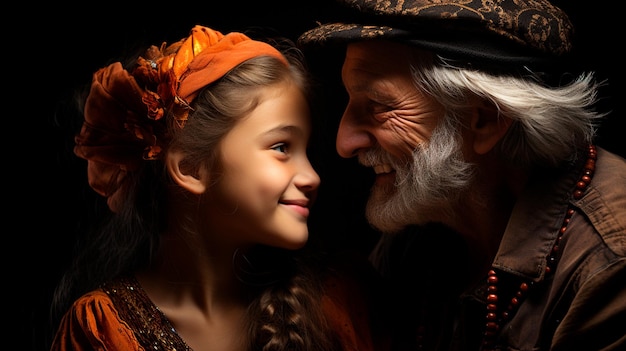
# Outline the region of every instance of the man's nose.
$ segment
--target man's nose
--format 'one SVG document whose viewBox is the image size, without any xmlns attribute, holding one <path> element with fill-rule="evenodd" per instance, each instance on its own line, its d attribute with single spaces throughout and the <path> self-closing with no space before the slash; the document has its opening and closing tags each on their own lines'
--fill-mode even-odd
<svg viewBox="0 0 626 351">
<path fill-rule="evenodd" d="M 346 109 L 343 115 L 339 125 L 336 140 L 336 148 L 338 153 L 341 157 L 348 158 L 356 156 L 359 152 L 372 146 L 374 142 L 374 136 L 368 131 L 368 127 L 359 121 L 355 114 L 350 111 L 350 109 Z"/>
</svg>

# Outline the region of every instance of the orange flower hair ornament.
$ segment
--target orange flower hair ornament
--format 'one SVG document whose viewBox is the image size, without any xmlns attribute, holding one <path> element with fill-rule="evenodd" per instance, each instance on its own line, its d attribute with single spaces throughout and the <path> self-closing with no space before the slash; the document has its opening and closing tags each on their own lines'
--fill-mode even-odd
<svg viewBox="0 0 626 351">
<path fill-rule="evenodd" d="M 235 32 L 225 34 L 197 24 L 191 31 L 190 36 L 168 46 L 164 42 L 159 49 L 153 45 L 137 61 L 137 65 L 131 74 L 118 61 L 94 73 L 91 88 L 85 104 L 84 122 L 80 132 L 75 139 L 74 154 L 88 161 L 88 183 L 97 193 L 108 198 L 109 208 L 115 212 L 121 203 L 123 184 L 127 173 L 138 169 L 142 162 L 159 158 L 168 141 L 166 118 L 173 118 L 180 128 L 184 127 L 192 102 L 202 88 L 222 77 L 233 68 L 248 59 L 260 56 L 273 56 L 288 64 L 284 56 L 275 48 L 264 42 L 253 40 L 241 33 Z"/>
</svg>

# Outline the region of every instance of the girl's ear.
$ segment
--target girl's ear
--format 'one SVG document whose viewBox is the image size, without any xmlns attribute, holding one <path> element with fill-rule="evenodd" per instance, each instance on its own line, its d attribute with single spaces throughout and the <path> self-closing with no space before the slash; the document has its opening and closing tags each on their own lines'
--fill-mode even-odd
<svg viewBox="0 0 626 351">
<path fill-rule="evenodd" d="M 512 119 L 501 117 L 496 107 L 492 105 L 485 106 L 485 104 L 483 104 L 473 111 L 470 122 L 470 130 L 473 135 L 473 150 L 478 154 L 485 154 L 490 151 L 505 134 L 512 122 Z"/>
<path fill-rule="evenodd" d="M 176 151 L 168 151 L 165 162 L 168 172 L 173 180 L 182 187 L 195 194 L 201 194 L 205 192 L 206 188 L 203 171 L 197 172 L 199 174 L 190 174 L 188 169 L 181 164 L 184 159 L 184 154 Z"/>
</svg>

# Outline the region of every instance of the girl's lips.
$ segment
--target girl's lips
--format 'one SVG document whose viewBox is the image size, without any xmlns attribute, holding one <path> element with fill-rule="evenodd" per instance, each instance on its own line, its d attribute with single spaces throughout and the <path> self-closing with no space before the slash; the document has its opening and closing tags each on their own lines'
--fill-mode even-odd
<svg viewBox="0 0 626 351">
<path fill-rule="evenodd" d="M 310 211 L 308 207 L 292 204 L 283 204 L 301 216 L 305 218 L 308 218 Z"/>
<path fill-rule="evenodd" d="M 308 218 L 310 211 L 308 207 L 309 200 L 305 199 L 301 199 L 303 200 L 284 200 L 280 202 L 283 205 L 289 208 L 301 216 L 305 217 L 303 218 Z"/>
</svg>

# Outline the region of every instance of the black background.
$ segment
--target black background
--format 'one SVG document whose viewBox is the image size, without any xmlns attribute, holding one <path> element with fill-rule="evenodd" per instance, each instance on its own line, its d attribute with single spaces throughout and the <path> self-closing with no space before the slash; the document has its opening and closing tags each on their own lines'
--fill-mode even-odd
<svg viewBox="0 0 626 351">
<path fill-rule="evenodd" d="M 49 346 L 47 318 L 51 291 L 70 258 L 72 246 L 94 209 L 92 203 L 99 201 L 86 184 L 85 163 L 72 154 L 73 136 L 79 126 L 71 118 L 73 92 L 89 82 L 94 71 L 139 46 L 177 40 L 186 36 L 193 25 L 200 24 L 225 32 L 257 26 L 274 29 L 283 35 L 295 39 L 302 32 L 339 15 L 341 11 L 328 0 L 308 1 L 231 1 L 214 4 L 210 2 L 145 2 L 134 4 L 96 1 L 71 6 L 48 3 L 43 5 L 17 4 L 18 10 L 5 11 L 5 18 L 15 16 L 16 25 L 3 24 L 4 118 L 4 188 L 6 193 L 4 243 L 4 276 L 2 280 L 9 312 L 4 315 L 15 328 L 17 335 L 9 328 L 4 340 L 14 340 L 20 349 L 46 350 Z M 602 90 L 603 100 L 599 108 L 613 112 L 600 129 L 598 144 L 622 155 L 626 154 L 624 107 L 620 103 L 624 92 L 621 59 L 617 52 L 622 50 L 624 29 L 618 24 L 617 12 L 608 0 L 595 1 L 590 4 L 561 0 L 559 4 L 568 11 L 577 29 L 578 47 L 581 61 L 589 67 L 597 70 L 600 78 L 607 79 L 610 85 Z M 336 237 L 337 242 L 368 248 L 374 236 L 361 219 L 362 205 L 368 180 L 366 176 L 354 176 L 355 164 L 351 161 L 340 160 L 334 151 L 333 129 L 341 111 L 333 109 L 330 102 L 324 132 L 319 138 L 320 157 L 313 160 L 323 179 L 316 215 L 312 219 L 312 224 Z"/>
</svg>

